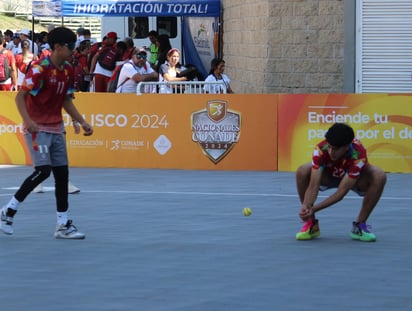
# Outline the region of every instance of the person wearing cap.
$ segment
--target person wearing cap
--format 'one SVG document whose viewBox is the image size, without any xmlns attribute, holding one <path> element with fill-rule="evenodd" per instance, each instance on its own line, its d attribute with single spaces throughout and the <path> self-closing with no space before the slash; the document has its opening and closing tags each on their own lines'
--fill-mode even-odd
<svg viewBox="0 0 412 311">
<path fill-rule="evenodd" d="M 79 123 L 85 136 L 93 135 L 93 128 L 86 121 L 73 103 L 74 83 L 74 75 L 73 68 L 69 61 L 72 57 L 76 39 L 74 32 L 64 27 L 57 27 L 48 33 L 48 41 L 52 51 L 51 55 L 41 60 L 34 61 L 25 75 L 22 86 L 15 98 L 17 108 L 23 120 L 24 136 L 34 167 L 34 172 L 26 178 L 20 187 L 5 206 L 0 210 L 0 220 L 1 230 L 8 235 L 12 235 L 14 218 L 20 205 L 35 188 L 52 174 L 55 182 L 55 195 L 57 224 L 54 235 L 55 239 L 85 239 L 85 234 L 79 231 L 69 218 L 68 191 L 69 169 L 62 113 L 63 108 L 72 119 L 74 123 Z"/>
<path fill-rule="evenodd" d="M 117 39 L 118 39 L 117 34 L 116 32 L 110 32 L 104 37 L 106 37 L 107 45 L 114 45 L 116 43 Z"/>
<path fill-rule="evenodd" d="M 309 240 L 320 236 L 319 222 L 315 215 L 343 199 L 351 189 L 363 198 L 360 211 L 356 219 L 352 224 L 352 230 L 350 235 L 353 239 L 368 242 L 376 242 L 376 236 L 370 230 L 370 226 L 365 223 L 381 197 L 386 181 L 386 175 L 382 169 L 369 163 L 366 149 L 355 136 L 352 127 L 343 123 L 334 123 L 327 131 L 323 140 L 315 146 L 312 157 L 312 162 L 303 165 L 298 168 L 296 174 L 297 189 L 301 203 L 299 215 L 304 224 L 300 232 L 296 234 L 296 240 Z M 335 188 L 335 192 L 320 202 L 316 202 L 319 191 Z"/>
<path fill-rule="evenodd" d="M 31 32 L 27 29 L 22 29 L 19 33 L 21 42 L 22 41 L 25 40 L 29 40 L 30 44 L 30 50 L 33 54 L 37 56 L 39 55 L 39 51 L 38 46 L 37 44 L 33 44 L 32 40 L 31 39 Z"/>
<path fill-rule="evenodd" d="M 123 55 L 117 51 L 116 46 L 116 42 L 118 38 L 116 32 L 110 32 L 105 36 L 105 40 L 103 41 L 103 45 L 97 53 L 93 57 L 91 63 L 90 70 L 94 75 L 94 92 L 107 92 L 107 86 L 109 81 L 111 77 L 117 61 L 121 61 Z M 107 50 L 111 50 L 113 55 L 117 54 L 113 57 L 114 65 L 112 70 L 105 68 L 101 64 L 99 60 L 99 56 L 107 53 Z"/>
<path fill-rule="evenodd" d="M 130 60 L 123 65 L 120 71 L 116 92 L 119 93 L 136 93 L 137 83 L 144 81 L 158 81 L 158 73 L 154 71 L 147 60 L 147 53 L 145 49 L 141 48 L 136 50 L 136 51 Z M 147 90 L 147 92 L 151 92 L 151 90 Z"/>
</svg>

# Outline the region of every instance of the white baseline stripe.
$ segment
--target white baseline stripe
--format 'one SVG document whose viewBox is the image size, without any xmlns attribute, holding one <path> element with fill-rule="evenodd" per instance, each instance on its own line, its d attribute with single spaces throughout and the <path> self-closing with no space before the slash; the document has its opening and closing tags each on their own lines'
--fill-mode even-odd
<svg viewBox="0 0 412 311">
<path fill-rule="evenodd" d="M 194 195 L 217 196 L 230 196 L 269 197 L 288 197 L 295 198 L 299 196 L 296 194 L 289 194 L 267 193 L 244 193 L 222 192 L 201 192 L 179 191 L 146 191 L 116 190 L 81 190 L 80 194 L 83 193 L 101 193 L 124 194 L 131 194 L 170 195 Z M 412 197 L 387 197 L 383 196 L 380 200 L 412 200 Z M 359 196 L 351 196 L 349 195 L 344 198 L 353 199 L 363 199 Z M 45 187 L 46 192 L 54 191 L 54 187 Z M 2 188 L 4 189 L 13 190 L 17 190 L 19 187 L 12 187 L 8 188 Z M 330 197 L 327 195 L 319 195 L 320 198 L 325 198 Z M 0 196 L 9 196 L 13 194 L 0 194 Z"/>
<path fill-rule="evenodd" d="M 299 196 L 296 194 L 282 194 L 272 193 L 274 194 L 268 193 L 244 193 L 222 192 L 189 192 L 181 191 L 183 192 L 177 191 L 124 191 L 120 190 L 118 191 L 82 191 L 80 192 L 89 193 L 120 193 L 151 194 L 161 194 L 184 195 L 196 195 L 219 196 L 247 196 L 270 197 L 292 197 L 294 198 Z M 392 200 L 412 200 L 412 197 L 381 197 L 381 199 Z M 359 196 L 347 196 L 344 198 L 357 199 L 363 199 Z M 325 195 L 320 195 L 317 197 L 321 197 L 326 198 L 330 196 Z"/>
</svg>

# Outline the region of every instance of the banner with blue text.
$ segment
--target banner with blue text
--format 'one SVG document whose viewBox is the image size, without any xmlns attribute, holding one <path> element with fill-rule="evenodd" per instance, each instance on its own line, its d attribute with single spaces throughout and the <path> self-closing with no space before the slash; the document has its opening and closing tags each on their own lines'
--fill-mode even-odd
<svg viewBox="0 0 412 311">
<path fill-rule="evenodd" d="M 192 16 L 211 17 L 220 16 L 221 6 L 220 0 L 182 0 L 178 1 L 158 0 L 142 0 L 138 1 L 132 0 L 92 0 L 88 1 L 68 0 L 62 0 L 62 15 L 65 16 Z"/>
</svg>

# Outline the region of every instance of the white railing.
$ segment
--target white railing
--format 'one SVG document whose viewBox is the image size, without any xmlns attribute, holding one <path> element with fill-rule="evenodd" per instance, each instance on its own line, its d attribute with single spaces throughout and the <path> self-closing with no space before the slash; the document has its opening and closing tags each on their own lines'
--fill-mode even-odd
<svg viewBox="0 0 412 311">
<path fill-rule="evenodd" d="M 206 90 L 218 90 L 218 92 L 212 92 L 215 93 L 222 93 L 227 94 L 227 89 L 225 83 L 222 81 L 209 82 L 201 81 L 183 81 L 179 82 L 140 82 L 137 84 L 136 93 L 137 95 L 148 94 L 204 94 L 211 93 Z"/>
</svg>

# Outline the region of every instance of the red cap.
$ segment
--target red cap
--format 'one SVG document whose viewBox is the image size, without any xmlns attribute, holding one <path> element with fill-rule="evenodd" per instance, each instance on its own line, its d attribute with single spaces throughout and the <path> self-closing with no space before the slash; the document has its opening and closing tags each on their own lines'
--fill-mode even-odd
<svg viewBox="0 0 412 311">
<path fill-rule="evenodd" d="M 106 38 L 112 38 L 117 40 L 118 39 L 117 34 L 116 32 L 109 32 L 106 36 Z"/>
</svg>

